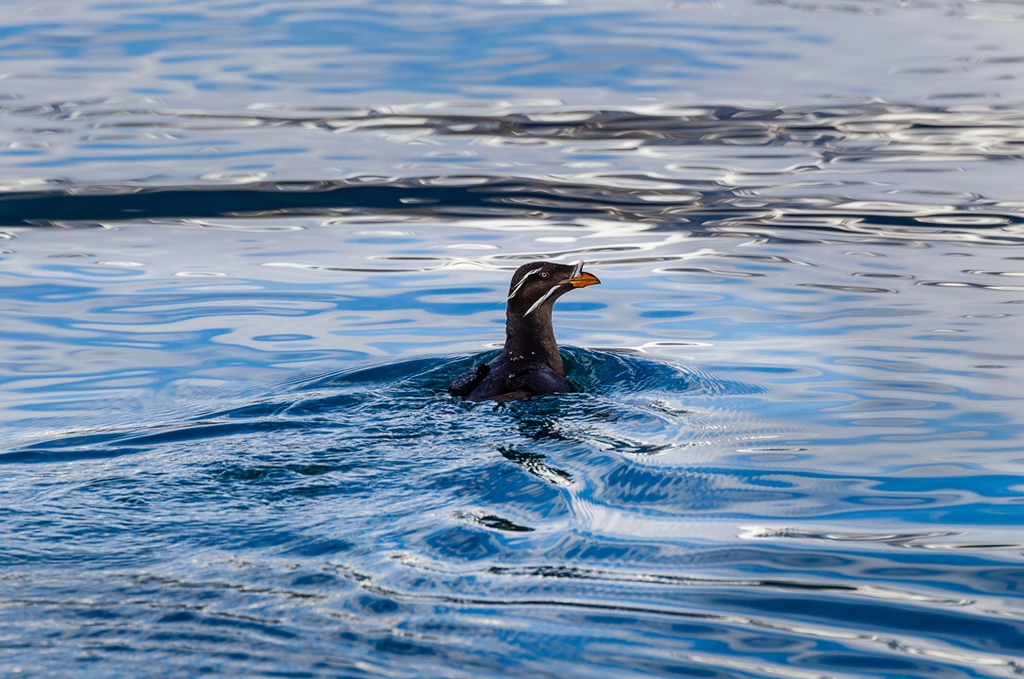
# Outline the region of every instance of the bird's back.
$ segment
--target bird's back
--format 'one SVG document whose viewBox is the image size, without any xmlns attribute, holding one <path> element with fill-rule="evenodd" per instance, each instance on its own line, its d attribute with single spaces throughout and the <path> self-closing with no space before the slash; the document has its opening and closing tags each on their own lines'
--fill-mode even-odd
<svg viewBox="0 0 1024 679">
<path fill-rule="evenodd" d="M 488 364 L 481 364 L 466 371 L 454 381 L 449 391 L 470 401 L 482 401 L 486 400 L 503 401 L 516 400 L 539 395 L 569 392 L 573 391 L 573 385 L 566 377 L 557 372 L 544 362 L 510 359 L 504 353 Z"/>
</svg>

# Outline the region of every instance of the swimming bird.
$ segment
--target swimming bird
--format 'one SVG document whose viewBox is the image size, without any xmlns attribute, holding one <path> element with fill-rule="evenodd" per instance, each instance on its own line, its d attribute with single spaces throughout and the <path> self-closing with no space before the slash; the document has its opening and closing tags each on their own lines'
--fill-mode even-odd
<svg viewBox="0 0 1024 679">
<path fill-rule="evenodd" d="M 512 401 L 539 395 L 573 391 L 573 386 L 567 378 L 554 334 L 552 322 L 552 308 L 556 300 L 570 290 L 601 283 L 597 277 L 583 270 L 584 261 L 571 266 L 547 262 L 532 262 L 518 268 L 511 279 L 506 308 L 506 341 L 501 354 L 488 364 L 480 364 L 462 373 L 449 388 L 449 392 L 470 401 Z"/>
</svg>

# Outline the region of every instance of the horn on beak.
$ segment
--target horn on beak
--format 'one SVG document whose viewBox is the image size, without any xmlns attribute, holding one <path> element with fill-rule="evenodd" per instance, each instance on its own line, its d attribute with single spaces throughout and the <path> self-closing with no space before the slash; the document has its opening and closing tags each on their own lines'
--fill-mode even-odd
<svg viewBox="0 0 1024 679">
<path fill-rule="evenodd" d="M 594 275 L 583 271 L 584 261 L 577 262 L 571 276 L 567 281 L 570 284 L 575 288 L 584 287 L 592 285 L 600 284 L 601 281 Z"/>
</svg>

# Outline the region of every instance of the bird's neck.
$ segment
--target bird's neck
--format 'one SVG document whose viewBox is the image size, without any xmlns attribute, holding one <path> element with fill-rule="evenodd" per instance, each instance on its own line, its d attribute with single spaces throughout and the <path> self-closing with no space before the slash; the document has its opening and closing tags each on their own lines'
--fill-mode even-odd
<svg viewBox="0 0 1024 679">
<path fill-rule="evenodd" d="M 511 310 L 507 311 L 506 320 L 506 342 L 502 353 L 510 360 L 543 361 L 561 375 L 566 375 L 553 330 L 551 306 L 539 308 L 525 318 L 519 313 L 515 313 Z"/>
</svg>

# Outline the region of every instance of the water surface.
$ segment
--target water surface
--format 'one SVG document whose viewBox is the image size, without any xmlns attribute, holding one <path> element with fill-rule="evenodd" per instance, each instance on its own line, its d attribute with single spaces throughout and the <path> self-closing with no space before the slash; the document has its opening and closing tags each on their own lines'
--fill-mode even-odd
<svg viewBox="0 0 1024 679">
<path fill-rule="evenodd" d="M 1024 672 L 1021 511 L 1024 260 L 1020 12 L 1018 3 L 641 3 L 627 12 L 615 4 L 366 3 L 337 6 L 314 2 L 8 5 L 0 41 L 5 74 L 0 87 L 0 419 L 0 648 L 12 676 L 425 676 L 1012 677 Z M 586 263 L 604 284 L 568 294 L 555 308 L 556 329 L 577 393 L 506 404 L 464 404 L 445 394 L 452 377 L 500 348 L 509 275 L 532 259 Z"/>
</svg>

